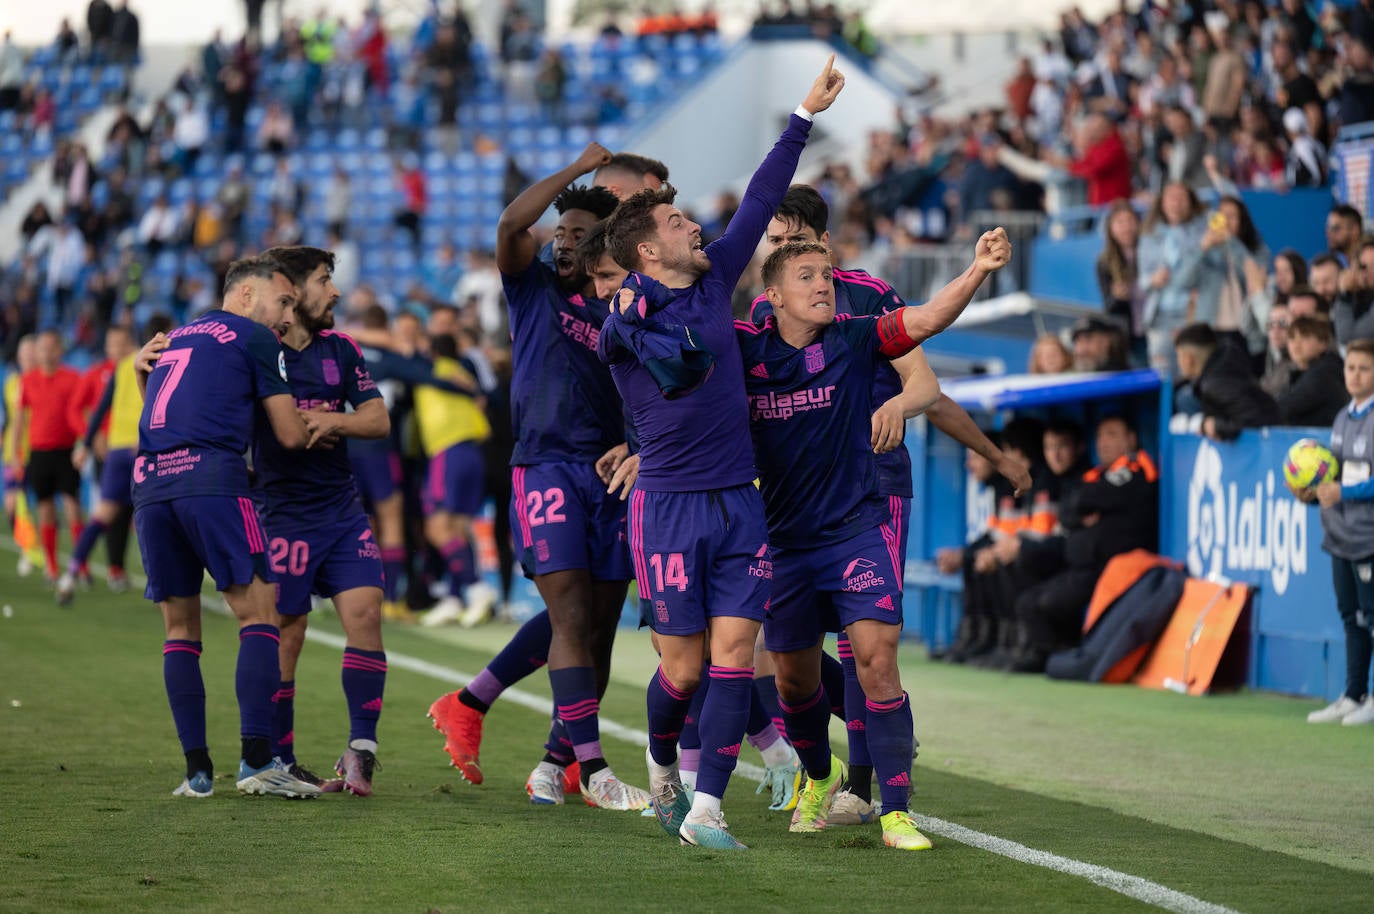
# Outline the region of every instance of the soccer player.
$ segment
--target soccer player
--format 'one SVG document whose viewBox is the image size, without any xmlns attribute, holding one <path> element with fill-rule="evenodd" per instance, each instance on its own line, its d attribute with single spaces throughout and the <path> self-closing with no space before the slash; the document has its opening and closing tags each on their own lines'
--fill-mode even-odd
<svg viewBox="0 0 1374 914">
<path fill-rule="evenodd" d="M 42 552 L 37 548 L 27 494 L 24 488 L 21 468 L 27 460 L 29 448 L 27 439 L 21 435 L 18 425 L 21 377 L 36 366 L 36 337 L 27 334 L 19 340 L 16 350 L 14 365 L 5 375 L 3 390 L 4 419 L 2 460 L 4 495 L 4 506 L 11 530 L 21 550 L 16 572 L 22 577 L 27 576 L 42 558 Z"/>
<path fill-rule="evenodd" d="M 76 581 L 85 571 L 88 558 L 100 536 L 105 535 L 110 562 L 109 587 L 117 593 L 127 589 L 127 577 L 124 572 L 122 545 L 126 539 L 118 527 L 131 517 L 132 507 L 131 487 L 133 466 L 138 444 L 138 425 L 143 403 L 137 380 L 131 339 L 124 333 L 130 351 L 120 355 L 118 348 L 112 353 L 107 335 L 107 353 L 118 356 L 99 400 L 90 414 L 83 439 L 78 442 L 73 453 L 73 467 L 80 468 L 95 449 L 98 435 L 105 431 L 104 458 L 100 468 L 100 499 L 76 543 L 66 571 L 59 580 L 56 592 L 59 604 L 72 601 Z M 171 329 L 170 318 L 156 316 L 149 321 L 144 333 L 150 338 Z"/>
<path fill-rule="evenodd" d="M 527 188 L 506 208 L 498 225 L 497 258 L 510 311 L 514 363 L 512 415 L 517 440 L 513 457 L 512 527 L 519 531 L 520 560 L 547 604 L 551 634 L 548 668 L 557 715 L 545 757 L 526 782 L 532 803 L 562 804 L 566 768 L 578 762 L 580 792 L 590 805 L 623 810 L 647 807 L 648 795 L 617 780 L 603 756 L 599 740 L 599 700 L 608 679 L 611 646 L 631 571 L 626 536 L 624 503 L 607 492 L 596 471 L 596 462 L 625 438 L 622 405 L 606 369 L 596 360 L 596 342 L 609 306 L 593 298 L 588 280 L 577 267 L 573 249 L 587 231 L 616 207 L 617 198 L 606 189 L 572 185 L 573 181 L 610 161 L 610 152 L 592 142 L 572 164 Z M 440 697 L 429 711 L 459 772 L 475 782 L 481 779 L 476 752 L 481 716 L 499 691 L 500 677 L 483 675 L 466 689 Z M 551 205 L 559 212 L 551 267 L 539 260 L 531 228 Z"/>
<path fill-rule="evenodd" d="M 900 308 L 882 315 L 836 321 L 835 288 L 828 247 L 810 242 L 791 242 L 776 249 L 764 264 L 763 277 L 772 314 L 761 329 L 740 321 L 753 438 L 771 539 L 773 594 L 764 628 L 767 647 L 775 659 L 780 700 L 788 733 L 809 774 L 792 819 L 792 832 L 824 829 L 834 799 L 845 782 L 845 767 L 831 756 L 828 735 L 829 712 L 821 688 L 820 653 L 825 631 L 846 630 L 866 698 L 865 735 L 882 794 L 884 843 L 904 850 L 930 847 L 907 813 L 913 740 L 911 710 L 897 670 L 896 651 L 903 617 L 900 542 L 887 498 L 880 494 L 870 420 L 874 376 L 880 360 L 898 358 L 950 324 L 967 305 L 984 278 L 1007 263 L 1011 249 L 1003 231 L 995 230 L 980 237 L 974 264 L 922 308 Z"/>
<path fill-rule="evenodd" d="M 474 367 L 468 360 L 459 358 L 455 336 L 445 333 L 431 334 L 429 343 L 434 375 L 460 388 L 461 392 L 446 391 L 425 383 L 414 388 L 414 419 L 424 454 L 428 459 L 428 471 L 422 497 L 425 538 L 444 560 L 449 580 L 449 594 L 423 617 L 425 626 L 484 617 L 495 599 L 494 589 L 479 579 L 473 543 L 472 518 L 480 512 L 484 496 L 485 465 L 482 447 L 490 432 Z"/>
<path fill-rule="evenodd" d="M 37 503 L 36 513 L 48 582 L 55 585 L 58 577 L 57 548 L 57 499 L 61 500 L 64 517 L 70 525 L 72 543 L 79 538 L 82 526 L 78 492 L 81 479 L 72 464 L 72 452 L 78 433 L 71 426 L 67 405 L 75 395 L 80 382 L 80 374 L 62 364 L 63 347 L 57 330 L 45 330 L 38 335 L 35 349 L 36 367 L 22 375 L 16 425 L 17 440 L 28 439 L 30 449 L 27 466 L 14 465 L 11 470 L 21 477 Z"/>
<path fill-rule="evenodd" d="M 617 262 L 674 290 L 659 318 L 680 328 L 714 358 L 714 366 L 666 397 L 643 355 L 628 346 L 614 310 L 603 328 L 597 349 L 631 411 L 641 447 L 638 475 L 630 501 L 631 546 L 641 598 L 659 642 L 660 668 L 648 691 L 650 793 L 661 824 L 685 843 L 721 849 L 745 849 L 729 831 L 720 806 L 744 736 L 752 691 L 754 646 L 768 599 L 767 558 L 768 536 L 751 453 L 744 446 L 749 419 L 739 347 L 733 328 L 730 297 L 794 173 L 814 116 L 830 107 L 845 83 L 831 58 L 752 179 L 724 235 L 703 249 L 700 227 L 673 205 L 675 190 L 642 191 L 620 204 L 607 229 L 609 249 Z M 677 741 L 708 655 L 711 685 L 699 721 L 702 749 L 695 796 L 689 803 L 679 778 Z"/>
<path fill-rule="evenodd" d="M 244 455 L 253 442 L 256 410 L 264 411 L 268 426 L 260 434 L 274 434 L 285 448 L 303 449 L 311 439 L 286 382 L 285 357 L 271 328 L 290 328 L 296 296 L 294 284 L 278 262 L 260 256 L 233 262 L 226 275 L 222 307 L 167 335 L 156 336 L 140 352 L 135 362 L 145 399 L 139 425 L 139 452 L 133 470 L 136 532 L 148 581 L 145 597 L 159 604 L 165 622 L 164 678 L 172 713 L 186 759 L 186 777 L 173 795 L 204 798 L 213 794 L 213 768 L 206 737 L 205 691 L 198 661 L 202 650 L 200 588 L 207 569 L 240 625 L 236 687 L 243 749 L 236 784 L 240 793 L 316 797 L 320 789 L 295 777 L 271 753 L 273 698 L 280 682 L 278 620 L 265 536 L 251 497 Z"/>
<path fill-rule="evenodd" d="M 281 264 L 297 289 L 294 319 L 281 338 L 289 389 L 310 436 L 307 451 L 290 450 L 270 434 L 256 437 L 253 463 L 263 504 L 262 519 L 268 538 L 269 565 L 278 581 L 277 609 L 280 616 L 280 680 L 274 718 L 274 754 L 293 775 L 330 793 L 341 789 L 358 796 L 370 796 L 376 763 L 377 733 L 387 669 L 380 624 L 383 574 L 380 550 L 360 503 L 348 455 L 347 439 L 383 439 L 390 431 L 389 416 L 359 348 L 348 336 L 332 330 L 339 292 L 332 282 L 334 254 L 321 248 L 297 246 L 271 248 L 263 254 Z M 313 593 L 332 600 L 345 634 L 341 679 L 350 720 L 348 745 L 334 767 L 342 780 L 325 782 L 297 762 L 294 743 L 294 708 L 296 668 L 304 643 Z"/>
<path fill-rule="evenodd" d="M 873 383 L 872 444 L 876 457 L 880 493 L 888 504 L 891 524 L 898 537 L 900 566 L 904 574 L 913 496 L 911 459 L 904 442 L 905 421 L 924 411 L 932 425 L 990 461 L 1022 492 L 1030 490 L 1030 474 L 988 439 L 964 409 L 944 394 L 919 345 L 901 358 L 878 364 Z M 846 635 L 840 632 L 837 648 L 842 666 L 844 715 L 849 735 L 849 780 L 836 799 L 828 825 L 859 825 L 872 821 L 874 810 L 871 793 L 872 767 L 865 736 L 866 700 L 859 683 L 856 663 Z M 830 248 L 828 204 L 813 187 L 795 183 L 784 196 L 765 233 L 765 248 L 771 252 L 790 242 L 818 243 Z M 906 305 L 890 284 L 861 270 L 834 269 L 835 314 L 847 316 L 880 316 Z M 761 652 L 756 688 L 765 693 L 765 707 L 777 703 L 770 662 Z M 750 319 L 760 328 L 774 311 L 765 293 L 754 300 Z M 836 661 L 823 653 L 827 673 Z"/>
</svg>

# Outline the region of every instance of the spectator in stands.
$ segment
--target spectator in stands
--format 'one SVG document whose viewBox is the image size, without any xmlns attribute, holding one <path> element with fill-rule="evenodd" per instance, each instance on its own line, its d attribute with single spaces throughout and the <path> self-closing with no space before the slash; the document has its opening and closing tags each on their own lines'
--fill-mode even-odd
<svg viewBox="0 0 1374 914">
<path fill-rule="evenodd" d="M 1308 284 L 1308 268 L 1300 253 L 1291 248 L 1285 248 L 1275 255 L 1272 265 L 1272 284 L 1276 301 L 1284 302 L 1295 287 Z M 1316 282 L 1316 269 L 1320 260 L 1333 266 L 1332 277 L 1334 281 L 1338 272 L 1338 266 L 1334 260 L 1327 255 L 1318 255 L 1313 261 L 1313 281 L 1314 287 Z"/>
<path fill-rule="evenodd" d="M 1074 148 L 1077 156 L 1073 159 L 1051 152 L 1045 152 L 1045 160 L 1087 181 L 1087 202 L 1092 206 L 1102 206 L 1131 196 L 1131 163 L 1123 142 L 1115 124 L 1105 114 L 1093 113 L 1087 116 L 1074 134 Z"/>
<path fill-rule="evenodd" d="M 25 54 L 14 42 L 12 31 L 6 30 L 0 44 L 0 111 L 16 110 L 19 106 L 24 78 Z"/>
<path fill-rule="evenodd" d="M 1084 95 L 1090 110 L 1102 113 L 1112 117 L 1120 117 L 1130 111 L 1137 86 L 1134 78 L 1124 70 L 1120 49 L 1108 46 L 1094 76 L 1087 86 Z"/>
<path fill-rule="evenodd" d="M 34 203 L 25 216 L 20 226 L 20 234 L 27 246 L 41 229 L 53 225 L 53 219 L 45 203 L 40 199 Z"/>
<path fill-rule="evenodd" d="M 47 286 L 54 302 L 57 326 L 66 326 L 71 318 L 75 317 L 75 310 L 68 311 L 75 297 L 84 270 L 88 263 L 87 254 L 87 245 L 76 224 L 74 216 L 69 215 L 63 219 L 49 250 L 46 268 Z"/>
<path fill-rule="evenodd" d="M 1133 339 L 1138 336 L 1143 302 L 1137 282 L 1138 274 L 1137 250 L 1140 231 L 1140 219 L 1129 200 L 1120 200 L 1113 204 L 1105 219 L 1106 235 L 1104 247 L 1097 260 L 1096 271 L 1105 314 L 1130 330 L 1130 335 Z"/>
<path fill-rule="evenodd" d="M 546 48 L 541 56 L 535 84 L 535 92 L 540 104 L 545 118 L 551 123 L 560 127 L 565 125 L 565 117 L 563 95 L 567 80 L 567 69 L 561 53 L 555 48 Z"/>
<path fill-rule="evenodd" d="M 1016 71 L 1010 81 L 1006 84 L 1005 93 L 1010 113 L 1021 125 L 1032 115 L 1031 98 L 1036 82 L 1030 58 L 1022 57 L 1018 62 Z"/>
<path fill-rule="evenodd" d="M 1355 266 L 1363 232 L 1363 218 L 1359 210 L 1347 204 L 1336 204 L 1329 212 L 1325 227 L 1325 234 L 1328 251 L 1340 264 L 1343 270 Z"/>
<path fill-rule="evenodd" d="M 415 160 L 398 159 L 394 166 L 394 176 L 397 190 L 401 197 L 401 203 L 395 212 L 394 223 L 397 227 L 403 228 L 411 234 L 413 246 L 418 249 L 421 245 L 421 225 L 426 207 L 426 184 L 424 174 Z"/>
<path fill-rule="evenodd" d="M 1307 116 L 1298 108 L 1290 108 L 1284 113 L 1283 122 L 1289 145 L 1285 163 L 1285 182 L 1292 187 L 1321 187 L 1327 184 L 1327 152 L 1324 146 L 1310 134 Z"/>
<path fill-rule="evenodd" d="M 472 32 L 465 13 L 458 6 L 453 21 L 442 23 L 437 30 L 434 42 L 424 53 L 423 59 L 427 76 L 439 102 L 439 124 L 446 127 L 455 124 L 464 89 L 469 84 L 472 65 L 471 54 Z"/>
<path fill-rule="evenodd" d="M 1165 175 L 1165 181 L 1183 183 L 1193 188 L 1206 188 L 1212 183 L 1205 166 L 1206 138 L 1198 128 L 1191 114 L 1183 108 L 1175 106 L 1165 109 L 1164 124 L 1169 136 Z"/>
<path fill-rule="evenodd" d="M 1271 425 L 1277 423 L 1278 411 L 1274 399 L 1262 390 L 1251 373 L 1248 355 L 1240 345 L 1229 337 L 1220 337 L 1208 324 L 1192 323 L 1180 329 L 1175 340 L 1176 357 L 1181 378 L 1190 383 L 1191 391 L 1203 408 L 1198 429 L 1205 437 L 1220 441 L 1234 440 L 1244 428 Z"/>
<path fill-rule="evenodd" d="M 79 39 L 72 27 L 69 18 L 63 17 L 60 22 L 57 34 L 54 40 L 53 46 L 59 60 L 65 64 L 69 64 L 74 61 L 79 51 Z"/>
<path fill-rule="evenodd" d="M 1014 199 L 1018 192 L 1020 185 L 1015 175 L 998 161 L 998 151 L 1002 141 L 996 133 L 987 133 L 978 138 L 976 157 L 966 165 L 959 189 L 959 200 L 962 219 L 967 222 L 975 211 L 996 209 L 998 194 Z"/>
<path fill-rule="evenodd" d="M 138 17 L 128 6 L 127 0 L 118 0 L 118 5 L 114 8 L 110 30 L 111 54 L 115 62 L 130 65 L 137 63 L 140 46 L 140 26 Z"/>
<path fill-rule="evenodd" d="M 1358 339 L 1374 339 L 1374 240 L 1365 240 L 1360 245 L 1355 270 L 1355 279 L 1332 305 L 1331 315 L 1338 341 L 1343 347 Z"/>
<path fill-rule="evenodd" d="M 1165 53 L 1160 59 L 1154 72 L 1147 77 L 1139 92 L 1138 103 L 1141 113 L 1147 116 L 1176 107 L 1188 112 L 1196 109 L 1195 93 L 1192 86 L 1181 76 L 1176 58 L 1171 54 Z"/>
<path fill-rule="evenodd" d="M 1341 125 L 1349 125 L 1374 120 L 1374 57 L 1371 53 L 1368 37 L 1351 34 L 1346 36 L 1344 48 L 1346 65 L 1342 72 L 1339 93 L 1335 99 Z"/>
<path fill-rule="evenodd" d="M 219 79 L 225 107 L 226 121 L 226 130 L 224 140 L 224 148 L 227 153 L 236 153 L 244 148 L 245 127 L 248 109 L 252 98 L 253 88 L 250 73 L 236 60 L 232 60 L 221 71 Z"/>
<path fill-rule="evenodd" d="M 292 174 L 291 161 L 286 157 L 278 157 L 275 162 L 273 174 L 268 184 L 267 196 L 271 205 L 296 211 L 304 202 L 304 187 Z"/>
<path fill-rule="evenodd" d="M 1215 46 L 1215 52 L 1209 59 L 1200 99 L 1202 111 L 1208 125 L 1224 136 L 1238 125 L 1241 105 L 1247 76 L 1247 65 L 1235 46 L 1228 16 L 1220 11 L 1207 14 L 1207 25 Z"/>
<path fill-rule="evenodd" d="M 295 127 L 293 119 L 282 105 L 276 101 L 271 101 L 267 105 L 257 131 L 256 144 L 260 150 L 277 155 L 282 155 L 290 151 L 295 143 Z"/>
<path fill-rule="evenodd" d="M 1097 466 L 1088 472 L 1059 507 L 1058 520 L 1063 527 L 1062 570 L 1020 591 L 1013 604 L 1020 637 L 1010 669 L 1016 672 L 1043 672 L 1050 653 L 1075 646 L 1081 641 L 1083 618 L 1102 570 L 1111 558 L 1134 549 L 1156 549 L 1158 524 L 1157 471 L 1152 459 L 1140 449 L 1135 429 L 1123 416 L 1104 417 L 1096 429 Z M 1049 560 L 1035 552 L 1031 553 L 1039 564 Z"/>
<path fill-rule="evenodd" d="M 1260 297 L 1253 297 L 1254 309 L 1250 307 L 1252 300 L 1248 284 L 1257 283 L 1270 259 L 1270 252 L 1263 242 L 1245 204 L 1238 197 L 1224 196 L 1209 219 L 1208 228 L 1201 241 L 1203 256 L 1194 313 L 1197 320 L 1207 322 L 1220 331 L 1241 333 L 1250 352 L 1257 354 L 1263 351 L 1265 343 L 1264 323 L 1267 318 L 1268 304 Z"/>
<path fill-rule="evenodd" d="M 110 57 L 110 40 L 113 26 L 114 12 L 107 0 L 91 0 L 86 10 L 86 22 L 92 59 L 97 63 L 102 63 Z"/>
<path fill-rule="evenodd" d="M 1288 298 L 1290 317 L 1294 318 L 1306 316 L 1328 315 L 1329 303 L 1325 302 L 1310 286 L 1295 286 L 1290 292 Z"/>
<path fill-rule="evenodd" d="M 1288 355 L 1288 330 L 1291 320 L 1286 301 L 1282 301 L 1271 308 L 1267 323 L 1267 345 L 1260 382 L 1261 389 L 1277 400 L 1289 387 L 1296 367 Z"/>
<path fill-rule="evenodd" d="M 1293 318 L 1287 332 L 1288 351 L 1296 370 L 1287 389 L 1276 398 L 1281 424 L 1299 426 L 1325 426 L 1331 424 L 1349 401 L 1344 379 L 1344 363 L 1336 348 L 1331 322 L 1324 315 Z"/>
<path fill-rule="evenodd" d="M 1199 288 L 1202 254 L 1201 241 L 1206 229 L 1198 199 L 1192 189 L 1183 183 L 1171 182 L 1161 191 L 1145 222 L 1145 233 L 1140 240 L 1138 286 L 1145 297 L 1142 319 L 1146 332 L 1148 353 L 1151 364 L 1160 369 L 1172 369 L 1173 333 L 1194 319 L 1193 299 Z"/>
<path fill-rule="evenodd" d="M 1113 321 L 1094 316 L 1081 318 L 1074 326 L 1071 335 L 1073 346 L 1074 369 L 1078 371 L 1111 371 L 1122 370 L 1128 367 L 1127 349 L 1122 328 Z"/>
<path fill-rule="evenodd" d="M 1056 333 L 1044 333 L 1037 338 L 1031 348 L 1027 370 L 1031 374 L 1057 374 L 1072 371 L 1074 367 L 1073 354 Z"/>
<path fill-rule="evenodd" d="M 530 102 L 534 100 L 534 84 L 539 53 L 539 39 L 525 10 L 516 4 L 510 3 L 503 18 L 500 54 L 504 69 L 504 84 L 510 100 Z"/>
<path fill-rule="evenodd" d="M 324 212 L 327 231 L 342 236 L 347 229 L 352 202 L 351 179 L 341 164 L 337 164 L 325 188 Z"/>
</svg>

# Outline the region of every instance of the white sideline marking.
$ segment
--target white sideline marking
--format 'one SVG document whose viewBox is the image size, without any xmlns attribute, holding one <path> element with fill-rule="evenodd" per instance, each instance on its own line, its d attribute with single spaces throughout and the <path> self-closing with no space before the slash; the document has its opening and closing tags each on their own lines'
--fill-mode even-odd
<svg viewBox="0 0 1374 914">
<path fill-rule="evenodd" d="M 1036 849 L 934 817 L 912 814 L 922 830 L 1025 864 L 1041 867 L 1087 880 L 1101 887 L 1177 914 L 1242 914 L 1235 909 L 1208 902 L 1143 878 Z M 412 656 L 387 651 L 387 664 L 462 688 L 473 680 L 471 675 Z M 549 716 L 554 712 L 551 700 L 510 687 L 501 693 L 500 699 Z M 628 727 L 602 716 L 599 721 L 600 732 L 636 746 L 647 746 L 648 739 L 645 731 Z M 345 637 L 307 627 L 305 638 L 342 651 L 346 644 Z M 735 771 L 757 782 L 763 781 L 765 769 L 751 763 L 738 760 Z M 203 595 L 201 604 L 222 615 L 230 615 L 228 608 L 218 596 Z M 18 552 L 12 541 L 2 541 L 7 550 Z M 98 571 L 102 567 L 93 561 L 89 566 Z M 130 575 L 130 580 L 143 579 L 143 575 Z"/>
<path fill-rule="evenodd" d="M 1208 902 L 1139 877 L 1043 851 L 933 817 L 913 815 L 922 830 L 1019 862 L 1086 879 L 1099 886 L 1178 914 L 1240 914 L 1233 909 Z M 388 665 L 414 672 L 461 688 L 474 679 L 471 675 L 421 659 L 387 651 Z M 601 733 L 637 746 L 647 746 L 648 740 L 645 730 L 630 728 L 602 716 L 599 721 Z M 553 715 L 551 700 L 514 688 L 503 690 L 500 698 L 545 715 Z M 307 629 L 307 638 L 342 650 L 346 639 L 333 633 Z M 740 760 L 736 772 L 760 783 L 766 773 L 762 767 Z"/>
</svg>

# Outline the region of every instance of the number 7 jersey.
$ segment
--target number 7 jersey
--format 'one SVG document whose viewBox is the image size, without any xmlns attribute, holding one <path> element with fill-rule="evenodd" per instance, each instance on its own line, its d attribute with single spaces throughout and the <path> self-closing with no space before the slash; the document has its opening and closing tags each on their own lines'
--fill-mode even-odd
<svg viewBox="0 0 1374 914">
<path fill-rule="evenodd" d="M 182 497 L 212 495 L 248 496 L 249 480 L 244 456 L 251 446 L 259 401 L 270 396 L 289 393 L 282 350 L 274 333 L 254 321 L 222 311 L 212 311 L 170 334 L 170 347 L 161 353 L 149 378 L 139 423 L 139 453 L 134 466 L 133 498 L 136 505 Z"/>
</svg>

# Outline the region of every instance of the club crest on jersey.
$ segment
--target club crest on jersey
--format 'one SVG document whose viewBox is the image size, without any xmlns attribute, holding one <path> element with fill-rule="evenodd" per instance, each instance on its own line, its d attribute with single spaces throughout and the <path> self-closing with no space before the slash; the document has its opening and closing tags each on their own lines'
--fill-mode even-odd
<svg viewBox="0 0 1374 914">
<path fill-rule="evenodd" d="M 284 351 L 279 351 L 278 362 L 278 370 L 281 378 L 284 382 L 288 380 L 287 375 Z"/>
<path fill-rule="evenodd" d="M 328 385 L 338 385 L 341 380 L 340 370 L 337 362 L 332 359 L 322 359 L 322 370 L 324 382 Z"/>
<path fill-rule="evenodd" d="M 805 362 L 805 366 L 808 373 L 813 374 L 820 373 L 825 367 L 825 357 L 822 344 L 818 343 L 809 346 L 804 350 Z"/>
</svg>

